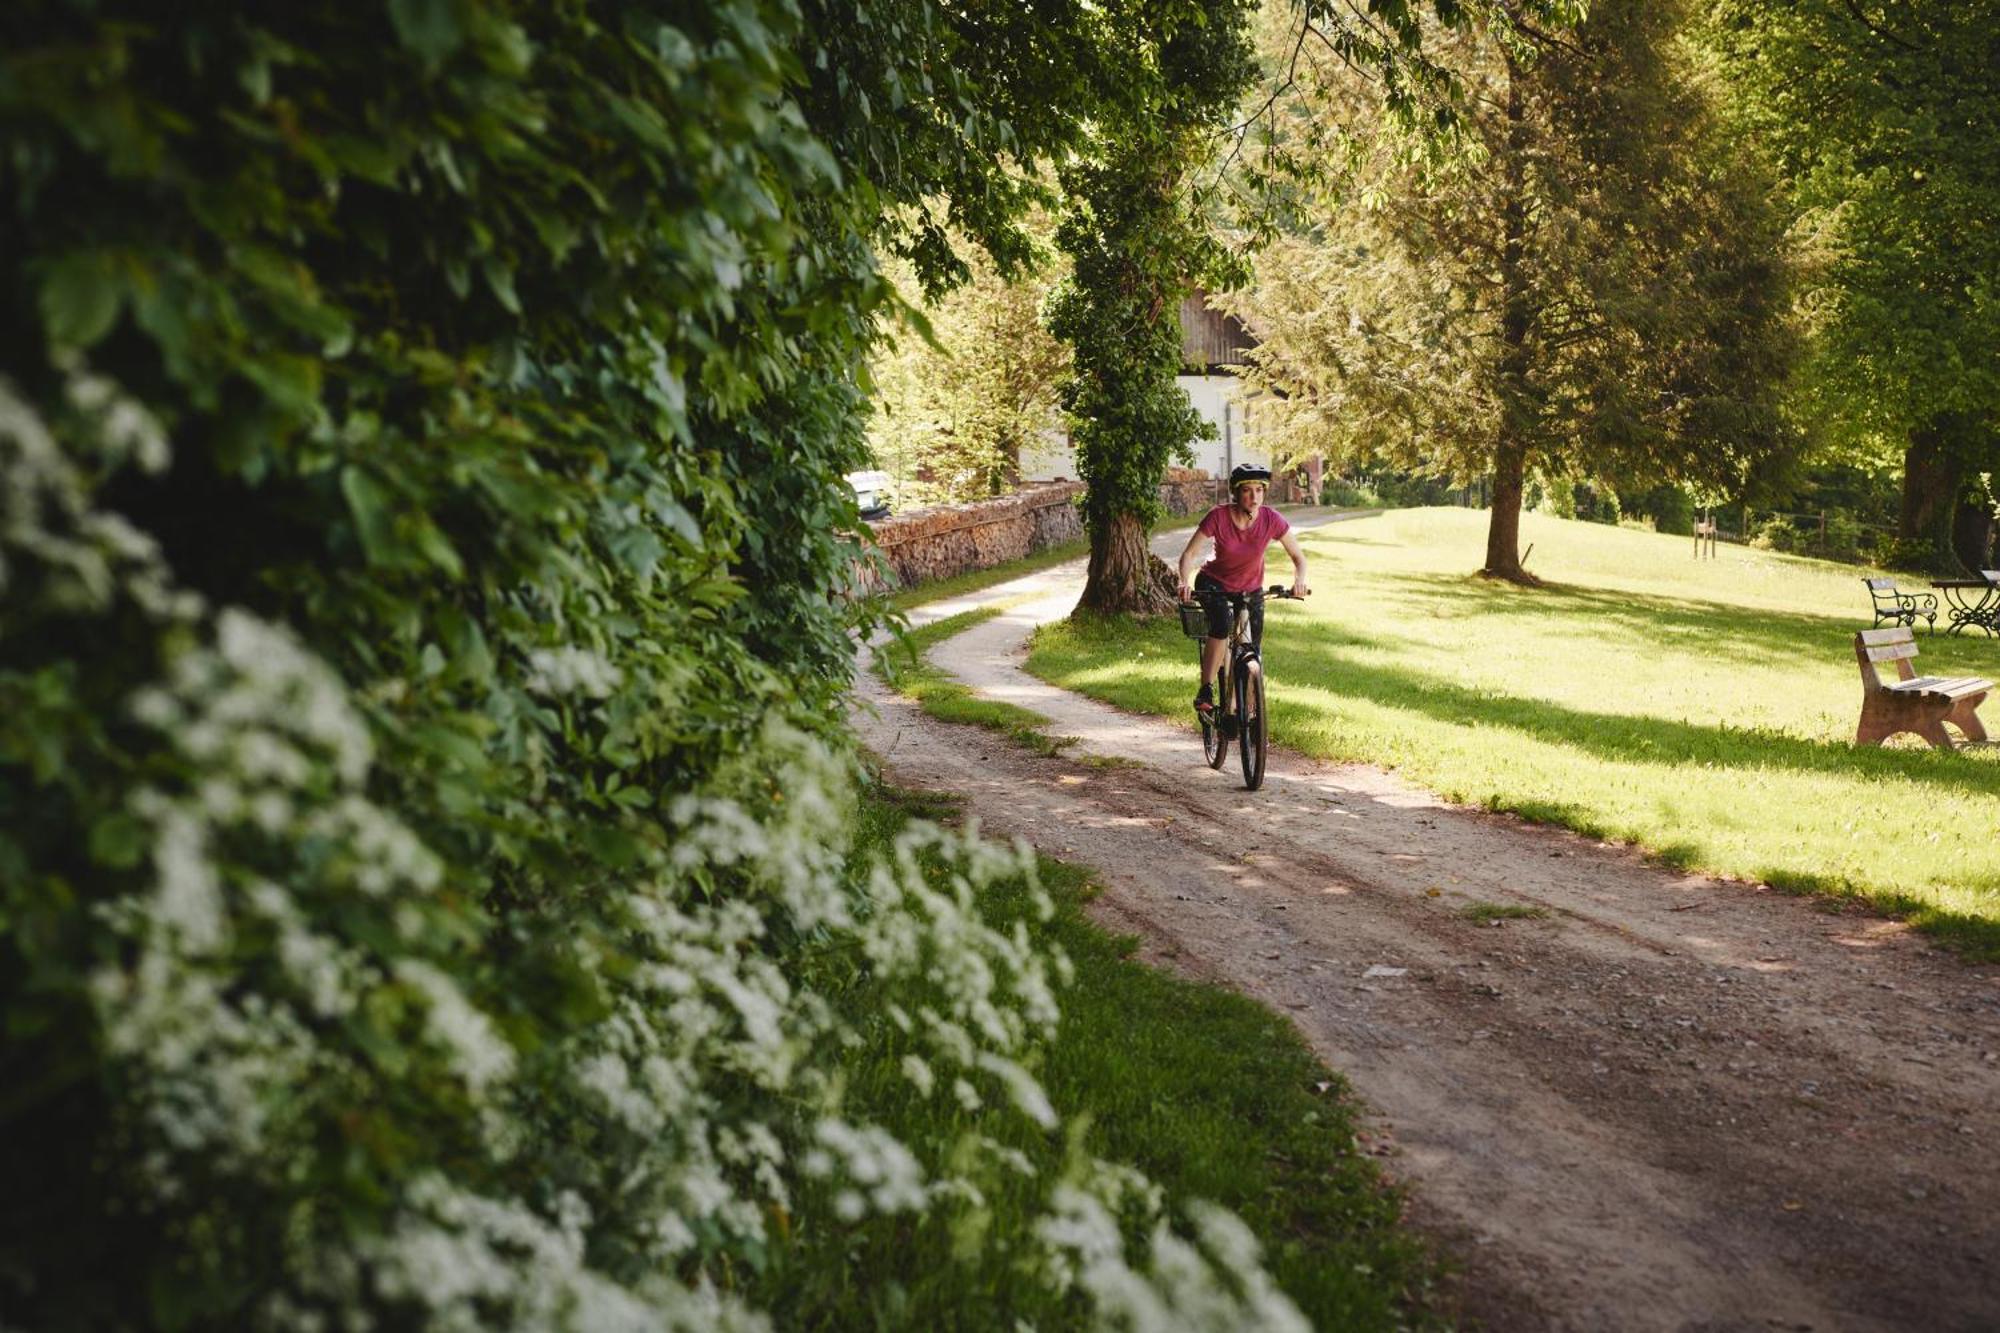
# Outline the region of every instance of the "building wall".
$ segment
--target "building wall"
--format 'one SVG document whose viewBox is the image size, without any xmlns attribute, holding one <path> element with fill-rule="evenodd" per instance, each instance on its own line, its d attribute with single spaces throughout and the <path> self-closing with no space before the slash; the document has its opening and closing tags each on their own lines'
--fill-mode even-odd
<svg viewBox="0 0 2000 1333">
<path fill-rule="evenodd" d="M 1247 462 L 1269 466 L 1270 454 L 1254 437 L 1254 406 L 1245 401 L 1241 381 L 1229 374 L 1178 375 L 1175 382 L 1188 394 L 1193 407 L 1213 427 L 1216 439 L 1194 441 L 1194 467 L 1220 479 L 1226 477 L 1234 465 Z M 1021 473 L 1024 482 L 1076 479 L 1075 453 L 1063 431 L 1050 430 L 1039 447 L 1022 450 Z"/>
</svg>

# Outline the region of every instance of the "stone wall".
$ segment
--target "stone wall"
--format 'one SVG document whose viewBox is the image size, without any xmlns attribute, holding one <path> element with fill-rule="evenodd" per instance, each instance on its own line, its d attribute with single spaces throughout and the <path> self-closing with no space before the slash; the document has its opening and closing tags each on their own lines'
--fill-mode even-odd
<svg viewBox="0 0 2000 1333">
<path fill-rule="evenodd" d="M 1072 540 L 1081 535 L 1080 516 L 1073 499 L 1085 489 L 1078 481 L 1040 484 L 993 500 L 930 508 L 877 521 L 871 525 L 873 540 L 892 570 L 896 586 L 906 587 L 1004 563 Z"/>
<path fill-rule="evenodd" d="M 1083 532 L 1075 499 L 1085 490 L 1080 482 L 1066 481 L 1033 485 L 1015 493 L 990 500 L 918 510 L 870 524 L 872 540 L 893 573 L 894 586 L 907 587 L 999 565 L 1079 538 Z M 1161 500 L 1170 515 L 1185 516 L 1203 513 L 1218 500 L 1221 484 L 1200 471 L 1174 468 L 1161 486 Z M 864 578 L 873 591 L 877 581 L 871 574 Z"/>
</svg>

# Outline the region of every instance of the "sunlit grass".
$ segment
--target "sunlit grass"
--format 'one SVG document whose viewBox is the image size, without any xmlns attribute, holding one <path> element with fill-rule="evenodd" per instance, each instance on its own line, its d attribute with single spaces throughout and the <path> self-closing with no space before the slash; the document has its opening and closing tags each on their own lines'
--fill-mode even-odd
<svg viewBox="0 0 2000 1333">
<path fill-rule="evenodd" d="M 1478 579 L 1486 515 L 1472 510 L 1405 510 L 1302 534 L 1317 591 L 1311 602 L 1270 606 L 1266 642 L 1273 741 L 1319 757 L 1380 763 L 1447 797 L 1644 845 L 1671 863 L 1763 880 L 1792 889 L 1861 897 L 1988 954 L 2000 952 L 2000 752 L 1859 749 L 1850 745 L 1861 698 L 1851 634 L 1870 623 L 1861 569 L 1727 546 L 1713 562 L 1691 559 L 1691 540 L 1527 515 L 1522 538 L 1546 587 L 1532 590 Z M 1037 634 L 1028 669 L 1057 684 L 1189 725 L 1195 656 L 1175 624 L 1053 624 Z M 2000 642 L 1920 634 L 1921 672 L 2000 677 Z"/>
</svg>

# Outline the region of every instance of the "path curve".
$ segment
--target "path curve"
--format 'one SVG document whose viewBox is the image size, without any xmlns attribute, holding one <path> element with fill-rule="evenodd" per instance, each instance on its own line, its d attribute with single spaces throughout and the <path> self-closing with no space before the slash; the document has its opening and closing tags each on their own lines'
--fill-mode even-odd
<svg viewBox="0 0 2000 1333">
<path fill-rule="evenodd" d="M 990 601 L 1032 598 L 936 648 L 931 659 L 979 691 L 1047 714 L 1080 752 L 1129 762 L 1110 769 L 1032 755 L 991 732 L 937 723 L 863 673 L 854 721 L 896 784 L 961 793 L 986 830 L 1095 868 L 1108 889 L 1094 909 L 1107 926 L 1139 935 L 1146 959 L 1235 988 L 1287 1014 L 1326 1063 L 1346 1074 L 1371 1112 L 1370 1145 L 1412 1190 L 1412 1215 L 1462 1266 L 1456 1297 L 1468 1322 L 1496 1330 L 2000 1329 L 2000 968 L 1963 963 L 1894 924 L 1749 885 L 1663 870 L 1625 848 L 1439 801 L 1377 768 L 1314 762 L 1273 747 L 1264 791 L 1245 793 L 1235 772 L 1206 769 L 1193 731 L 1082 699 L 1029 677 L 1018 666 L 1033 626 L 1069 614 L 1082 584 L 1080 561 L 919 611 L 919 623 Z M 1548 918 L 1482 927 L 1459 914 L 1472 901 L 1540 907 Z"/>
</svg>

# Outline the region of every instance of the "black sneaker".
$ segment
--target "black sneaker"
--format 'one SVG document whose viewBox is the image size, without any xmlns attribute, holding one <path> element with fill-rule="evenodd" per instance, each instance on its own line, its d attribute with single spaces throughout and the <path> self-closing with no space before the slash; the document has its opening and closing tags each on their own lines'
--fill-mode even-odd
<svg viewBox="0 0 2000 1333">
<path fill-rule="evenodd" d="M 1193 705 L 1198 713 L 1206 716 L 1212 713 L 1214 707 L 1212 687 L 1208 683 L 1204 683 L 1199 689 Z"/>
</svg>

